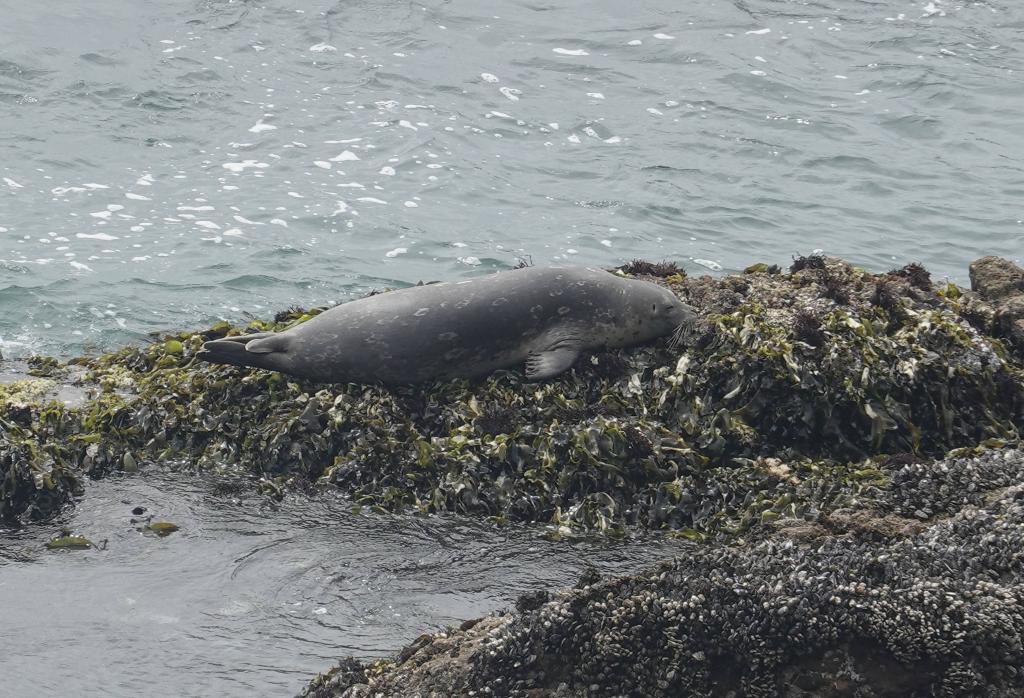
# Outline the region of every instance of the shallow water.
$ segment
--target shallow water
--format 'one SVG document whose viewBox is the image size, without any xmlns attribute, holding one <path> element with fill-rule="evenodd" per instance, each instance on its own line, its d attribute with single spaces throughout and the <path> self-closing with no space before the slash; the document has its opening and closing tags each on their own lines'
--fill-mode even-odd
<svg viewBox="0 0 1024 698">
<path fill-rule="evenodd" d="M 352 514 L 350 504 L 324 495 L 308 501 L 294 495 L 276 507 L 257 497 L 225 493 L 223 481 L 153 472 L 95 483 L 65 524 L 100 545 L 106 539 L 106 550 L 46 551 L 42 545 L 61 530 L 58 523 L 0 535 L 0 594 L 3 631 L 0 635 L 0 672 L 3 695 L 130 697 L 141 695 L 214 696 L 284 696 L 296 694 L 310 678 L 347 654 L 365 658 L 387 656 L 422 633 L 510 606 L 522 592 L 573 585 L 588 564 L 606 574 L 624 573 L 670 555 L 679 545 L 653 536 L 626 543 L 595 539 L 555 542 L 543 538 L 543 529 L 498 528 L 454 517 L 423 518 Z M 137 506 L 182 528 L 164 539 L 140 534 L 130 511 Z"/>
<path fill-rule="evenodd" d="M 917 259 L 941 276 L 965 282 L 967 263 L 984 252 L 1020 257 L 1024 195 L 1024 78 L 1024 7 L 1018 2 L 906 2 L 738 0 L 731 2 L 365 2 L 178 0 L 142 4 L 121 0 L 45 5 L 0 0 L 0 348 L 7 354 L 76 352 L 91 346 L 109 347 L 151 331 L 202 326 L 217 318 L 265 317 L 281 307 L 336 302 L 384 285 L 469 275 L 512 265 L 523 254 L 542 264 L 566 259 L 610 266 L 636 256 L 679 259 L 692 271 L 734 270 L 759 260 L 785 264 L 792 255 L 820 249 L 879 271 Z"/>
</svg>

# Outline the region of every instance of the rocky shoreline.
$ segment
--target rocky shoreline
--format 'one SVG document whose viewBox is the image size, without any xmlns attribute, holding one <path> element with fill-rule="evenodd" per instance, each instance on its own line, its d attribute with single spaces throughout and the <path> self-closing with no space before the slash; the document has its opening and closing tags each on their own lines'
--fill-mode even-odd
<svg viewBox="0 0 1024 698">
<path fill-rule="evenodd" d="M 366 666 L 350 660 L 310 684 L 310 696 L 927 695 L 1018 695 L 1024 688 L 1022 665 L 1022 456 L 1016 449 L 1024 419 L 1024 271 L 1004 259 L 982 258 L 971 266 L 972 290 L 934 283 L 917 264 L 875 275 L 833 258 L 797 258 L 788 272 L 761 264 L 729 278 L 688 277 L 672 264 L 631 263 L 619 271 L 659 282 L 699 310 L 701 320 L 678 347 L 669 342 L 588 356 L 569 374 L 542 384 L 526 383 L 520 372 L 405 388 L 300 383 L 280 374 L 200 364 L 193 357 L 205 339 L 286 327 L 318 312 L 288 311 L 272 320 L 158 337 L 150 345 L 66 362 L 38 358 L 0 384 L 0 517 L 7 527 L 50 518 L 78 496 L 83 478 L 165 464 L 181 469 L 239 471 L 270 497 L 282 497 L 292 488 L 338 488 L 357 505 L 383 511 L 445 512 L 615 534 L 639 525 L 682 537 L 686 553 L 661 567 L 618 580 L 582 580 L 578 588 L 522 601 L 518 610 L 420 639 L 393 661 Z"/>
<path fill-rule="evenodd" d="M 1000 488 L 995 482 L 1024 482 L 1024 452 L 1006 448 L 903 469 L 916 482 L 915 503 L 933 513 L 928 519 L 902 517 L 899 498 L 876 502 L 878 509 L 836 511 L 812 521 L 777 521 L 763 539 L 732 544 L 685 543 L 677 558 L 633 575 L 616 579 L 584 578 L 573 588 L 521 599 L 515 610 L 464 623 L 463 627 L 420 637 L 391 661 L 365 665 L 349 660 L 314 680 L 303 695 L 324 698 L 495 696 L 582 698 L 588 696 L 785 696 L 789 697 L 894 696 L 1018 696 L 1024 686 L 1024 586 L 1024 484 Z M 976 505 L 948 493 L 966 484 Z"/>
</svg>

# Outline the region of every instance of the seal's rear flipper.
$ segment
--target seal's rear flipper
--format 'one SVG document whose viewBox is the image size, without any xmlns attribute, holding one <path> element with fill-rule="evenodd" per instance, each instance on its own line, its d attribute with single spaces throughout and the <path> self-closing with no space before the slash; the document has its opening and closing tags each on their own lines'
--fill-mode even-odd
<svg viewBox="0 0 1024 698">
<path fill-rule="evenodd" d="M 245 348 L 247 352 L 259 354 L 275 353 L 287 351 L 291 338 L 286 334 L 266 333 L 253 341 L 246 343 Z"/>
<path fill-rule="evenodd" d="M 542 380 L 554 377 L 568 370 L 580 355 L 579 350 L 573 347 L 561 347 L 545 351 L 531 353 L 527 359 L 526 368 L 526 375 L 529 380 Z"/>
<path fill-rule="evenodd" d="M 281 336 L 271 332 L 226 337 L 216 340 L 205 342 L 201 351 L 197 353 L 198 358 L 207 362 L 240 366 L 248 366 L 274 369 L 263 355 L 275 350 L 271 348 L 267 348 L 260 351 L 253 351 L 250 346 L 277 339 Z"/>
</svg>

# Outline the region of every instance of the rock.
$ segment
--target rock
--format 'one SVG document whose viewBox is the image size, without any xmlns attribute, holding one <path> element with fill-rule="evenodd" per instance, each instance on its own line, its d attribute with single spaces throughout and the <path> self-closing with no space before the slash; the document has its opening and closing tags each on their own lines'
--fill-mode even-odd
<svg viewBox="0 0 1024 698">
<path fill-rule="evenodd" d="M 954 514 L 924 523 L 883 515 L 873 518 L 847 514 L 830 518 L 840 535 L 819 535 L 798 545 L 784 533 L 744 545 L 686 544 L 678 558 L 637 574 L 556 592 L 547 603 L 506 616 L 488 616 L 470 631 L 437 634 L 400 665 L 380 666 L 367 681 L 368 695 L 392 698 L 450 695 L 504 698 L 628 696 L 734 696 L 802 698 L 895 698 L 899 696 L 980 696 L 1010 698 L 1024 693 L 1024 485 L 1018 484 L 953 504 Z M 1024 452 L 1011 449 L 917 464 L 938 475 L 947 472 L 962 477 L 987 468 L 1024 483 Z M 924 487 L 942 499 L 939 485 Z M 882 507 L 899 506 L 896 497 Z"/>
<path fill-rule="evenodd" d="M 994 256 L 985 256 L 971 263 L 969 269 L 972 290 L 976 291 L 988 300 L 993 301 L 1024 293 L 1024 270 L 1008 260 Z"/>
<path fill-rule="evenodd" d="M 423 636 L 403 651 L 399 659 L 392 663 L 383 662 L 367 666 L 350 659 L 342 661 L 338 666 L 313 680 L 302 693 L 303 698 L 351 698 L 397 696 L 407 696 L 411 698 L 450 698 L 467 695 L 467 684 L 471 670 L 469 662 L 483 651 L 485 644 L 499 629 L 510 621 L 509 617 L 490 616 L 464 630 L 440 633 L 430 636 Z"/>
<path fill-rule="evenodd" d="M 988 255 L 977 260 L 970 265 L 971 288 L 983 297 L 991 308 L 991 327 L 995 335 L 1004 337 L 1019 350 L 1024 350 L 1024 269 L 1005 259 Z M 977 315 L 984 317 L 987 313 L 983 306 L 975 304 L 971 311 Z"/>
</svg>

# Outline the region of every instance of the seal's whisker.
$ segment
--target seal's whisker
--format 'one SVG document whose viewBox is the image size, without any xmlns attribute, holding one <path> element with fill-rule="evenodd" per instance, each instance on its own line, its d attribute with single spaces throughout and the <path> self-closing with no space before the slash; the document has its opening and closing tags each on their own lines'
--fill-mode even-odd
<svg viewBox="0 0 1024 698">
<path fill-rule="evenodd" d="M 668 344 L 670 349 L 674 350 L 678 349 L 682 342 L 687 329 L 689 325 L 686 321 L 678 325 L 673 332 Z"/>
</svg>

